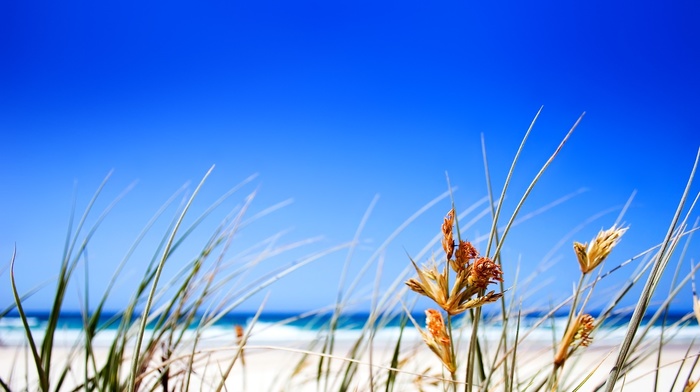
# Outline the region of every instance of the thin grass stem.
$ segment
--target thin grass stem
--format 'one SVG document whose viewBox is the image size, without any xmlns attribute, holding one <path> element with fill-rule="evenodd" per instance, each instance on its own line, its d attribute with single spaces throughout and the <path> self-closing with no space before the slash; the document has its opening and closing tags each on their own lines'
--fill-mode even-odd
<svg viewBox="0 0 700 392">
<path fill-rule="evenodd" d="M 628 357 L 632 341 L 641 322 L 643 315 L 647 308 L 660 277 L 664 270 L 669 256 L 666 251 L 671 243 L 672 236 L 684 205 L 690 191 L 690 187 L 695 174 L 700 156 L 700 149 L 699 149 L 685 189 L 661 247 L 656 257 L 656 261 L 644 287 L 629 324 L 628 329 L 620 348 L 616 362 L 609 374 L 606 384 L 605 392 L 612 392 L 619 377 L 622 368 Z"/>
<path fill-rule="evenodd" d="M 175 239 L 179 227 L 183 221 L 188 210 L 205 181 L 212 171 L 214 167 L 212 166 L 207 172 L 195 190 L 184 208 L 171 233 L 160 261 L 155 272 L 150 292 L 145 307 L 141 316 L 141 323 L 136 337 L 136 341 L 132 358 L 131 372 L 129 377 L 130 381 L 128 384 L 128 392 L 134 392 L 137 380 L 137 372 L 140 365 L 140 354 L 141 346 L 146 328 L 148 317 L 159 279 L 166 261 L 169 256 L 171 247 Z"/>
</svg>

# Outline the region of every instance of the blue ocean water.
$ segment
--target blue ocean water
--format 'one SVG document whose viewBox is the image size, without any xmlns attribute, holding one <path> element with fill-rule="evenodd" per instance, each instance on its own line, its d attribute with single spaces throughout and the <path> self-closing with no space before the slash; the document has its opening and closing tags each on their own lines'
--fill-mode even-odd
<svg viewBox="0 0 700 392">
<path fill-rule="evenodd" d="M 264 312 L 253 326 L 254 312 L 238 312 L 225 315 L 204 330 L 205 342 L 209 344 L 228 344 L 236 341 L 235 327 L 252 328 L 249 342 L 268 343 L 313 340 L 327 334 L 331 315 L 327 314 L 304 316 L 298 313 L 282 312 Z M 649 327 L 651 337 L 659 336 L 665 324 L 664 335 L 676 342 L 690 342 L 700 335 L 700 328 L 689 312 L 675 312 L 658 319 L 653 325 L 649 325 L 649 315 L 641 325 Z M 520 319 L 520 337 L 528 331 L 527 339 L 533 341 L 552 342 L 553 331 L 559 336 L 566 322 L 566 314 L 559 314 L 542 321 L 543 313 L 530 313 Z M 381 319 L 375 327 L 375 339 L 393 341 L 401 335 L 404 340 L 420 339 L 420 335 L 412 321 L 406 320 L 400 314 Z M 78 312 L 61 313 L 55 337 L 56 344 L 73 345 L 82 339 L 84 316 Z M 26 333 L 22 321 L 15 312 L 0 318 L 0 344 L 11 346 L 26 344 Z M 349 313 L 339 318 L 335 335 L 337 339 L 351 341 L 357 340 L 370 317 L 369 313 Z M 598 339 L 613 344 L 620 341 L 626 330 L 630 314 L 610 317 L 597 331 Z M 121 318 L 115 313 L 104 313 L 98 323 L 100 330 L 93 344 L 108 345 L 112 342 Z M 42 340 L 49 318 L 49 312 L 29 312 L 26 317 L 35 340 Z M 487 316 L 482 324 L 482 332 L 486 338 L 498 339 L 502 331 L 502 322 Z M 425 327 L 425 316 L 421 311 L 411 314 L 418 326 Z M 193 333 L 202 319 L 194 319 L 188 330 Z M 456 328 L 463 324 L 463 319 L 457 316 L 453 321 Z M 515 335 L 515 320 L 509 323 L 510 335 Z"/>
</svg>

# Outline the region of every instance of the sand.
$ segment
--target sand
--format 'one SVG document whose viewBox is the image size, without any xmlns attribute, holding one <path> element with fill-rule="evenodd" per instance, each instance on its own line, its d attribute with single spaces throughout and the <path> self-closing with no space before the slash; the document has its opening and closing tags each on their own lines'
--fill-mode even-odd
<svg viewBox="0 0 700 392">
<path fill-rule="evenodd" d="M 301 369 L 295 369 L 304 355 L 302 351 L 306 345 L 292 342 L 282 344 L 278 342 L 274 344 L 251 344 L 244 352 L 244 364 L 239 359 L 233 366 L 225 384 L 225 391 L 338 391 L 347 363 L 337 358 L 332 361 L 332 376 L 317 383 L 316 376 L 320 355 L 309 355 Z M 396 391 L 442 390 L 442 386 L 436 386 L 431 376 L 441 377 L 441 364 L 435 355 L 418 342 L 414 342 L 402 352 L 402 373 L 398 376 Z M 617 355 L 617 348 L 612 346 L 586 348 L 583 354 L 566 362 L 566 369 L 571 374 L 562 382 L 563 390 L 571 390 L 590 373 L 590 379 L 579 391 L 591 391 L 606 379 Z M 0 377 L 15 390 L 23 389 L 29 381 L 30 390 L 36 390 L 36 370 L 31 359 L 31 353 L 20 347 L 0 347 Z M 225 371 L 236 351 L 235 347 L 212 347 L 199 353 L 199 359 L 191 376 L 191 390 L 214 390 L 220 374 Z M 694 358 L 682 362 L 687 353 L 688 345 L 672 344 L 665 347 L 661 359 L 662 365 L 656 390 L 663 391 L 682 391 Z M 362 355 L 350 390 L 369 391 L 371 382 L 382 383 L 390 372 L 384 367 L 391 363 L 392 348 L 378 343 L 373 348 L 371 358 L 369 354 Z M 528 344 L 518 348 L 518 379 L 523 385 L 519 390 L 524 390 L 530 376 L 542 370 L 550 371 L 553 354 L 551 348 L 538 344 Z M 618 385 L 623 386 L 625 391 L 653 391 L 656 362 L 656 356 L 652 355 L 634 368 Z M 56 371 L 69 361 L 75 368 L 66 379 L 66 391 L 82 383 L 84 363 L 81 355 L 72 355 L 69 347 L 58 347 L 54 350 L 52 365 Z M 178 371 L 185 367 L 185 359 L 177 359 L 172 364 L 170 384 L 170 390 L 180 390 L 178 382 L 182 374 Z M 493 391 L 503 390 L 502 371 L 498 371 L 491 383 Z M 345 356 L 351 348 L 350 342 L 340 342 L 335 351 L 338 356 Z M 103 362 L 107 352 L 107 347 L 96 348 L 95 356 L 98 363 Z M 464 370 L 460 369 L 458 373 L 462 379 Z M 678 379 L 672 389 L 677 373 Z M 27 381 L 27 367 L 30 373 Z M 154 371 L 151 376 L 159 374 Z"/>
</svg>

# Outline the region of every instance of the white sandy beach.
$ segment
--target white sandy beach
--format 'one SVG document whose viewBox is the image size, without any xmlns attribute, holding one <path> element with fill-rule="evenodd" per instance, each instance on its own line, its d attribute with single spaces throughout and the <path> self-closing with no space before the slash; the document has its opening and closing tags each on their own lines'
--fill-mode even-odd
<svg viewBox="0 0 700 392">
<path fill-rule="evenodd" d="M 227 379 L 224 391 L 298 391 L 302 392 L 339 390 L 342 374 L 341 367 L 347 362 L 334 358 L 332 377 L 317 384 L 316 378 L 319 356 L 309 355 L 301 369 L 296 369 L 303 355 L 301 345 L 290 342 L 280 345 L 278 341 L 275 346 L 257 344 L 248 346 L 244 353 L 245 366 L 240 360 L 235 363 Z M 441 363 L 423 344 L 412 344 L 402 351 L 401 373 L 397 379 L 397 391 L 442 390 L 429 376 L 441 377 Z M 591 372 L 591 378 L 579 391 L 591 391 L 605 380 L 617 354 L 617 347 L 588 347 L 581 356 L 569 360 L 565 366 L 572 373 L 569 378 L 563 380 L 564 390 L 571 390 Z M 27 382 L 25 371 L 29 365 L 29 390 L 36 390 L 36 372 L 30 355 L 24 347 L 0 347 L 0 376 L 15 390 L 23 390 Z M 688 351 L 688 345 L 675 344 L 664 347 L 657 391 L 682 391 L 694 358 L 682 362 Z M 199 359 L 191 376 L 191 390 L 214 390 L 220 374 L 225 371 L 235 353 L 235 347 L 214 349 L 199 354 Z M 362 356 L 350 390 L 369 391 L 371 381 L 386 380 L 393 347 L 385 347 L 378 343 L 373 348 L 371 358 L 368 352 Z M 553 355 L 551 349 L 540 344 L 529 344 L 518 347 L 518 380 L 525 388 L 528 378 L 539 370 L 550 369 Z M 634 368 L 618 386 L 618 391 L 623 386 L 625 391 L 653 391 L 654 370 L 656 366 L 656 356 L 652 355 Z M 79 354 L 70 360 L 75 369 L 67 376 L 65 391 L 82 383 L 84 363 Z M 54 352 L 53 365 L 57 371 L 69 359 L 71 351 L 69 347 L 57 347 Z M 173 361 L 171 373 L 170 389 L 179 382 L 185 359 Z M 334 352 L 339 356 L 344 356 L 350 349 L 349 343 L 341 343 Z M 491 390 L 498 391 L 503 389 L 502 379 L 493 378 Z M 96 357 L 98 363 L 104 360 L 107 348 L 97 348 Z M 672 388 L 679 369 L 679 376 Z M 689 354 L 696 354 L 697 348 Z M 463 375 L 463 368 L 457 373 Z"/>
</svg>

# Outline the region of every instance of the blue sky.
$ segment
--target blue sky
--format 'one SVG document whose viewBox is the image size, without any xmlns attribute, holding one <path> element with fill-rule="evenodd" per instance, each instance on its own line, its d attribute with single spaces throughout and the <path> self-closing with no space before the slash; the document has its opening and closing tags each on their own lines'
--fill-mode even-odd
<svg viewBox="0 0 700 392">
<path fill-rule="evenodd" d="M 570 246 L 571 240 L 586 241 L 615 221 L 620 208 L 634 190 L 638 192 L 624 220 L 631 226 L 610 262 L 620 262 L 662 240 L 700 145 L 700 73 L 700 6 L 692 2 L 454 2 L 284 1 L 235 2 L 49 2 L 31 1 L 0 4 L 0 119 L 4 148 L 0 158 L 0 179 L 4 188 L 0 205 L 0 253 L 8 262 L 16 243 L 19 287 L 25 290 L 56 275 L 74 193 L 80 211 L 104 177 L 115 170 L 98 204 L 98 212 L 135 180 L 136 185 L 102 225 L 89 250 L 91 284 L 97 296 L 133 239 L 165 200 L 189 181 L 191 190 L 212 164 L 217 165 L 195 206 L 195 214 L 251 173 L 260 175 L 212 216 L 210 224 L 192 236 L 192 253 L 207 239 L 212 229 L 245 195 L 259 189 L 250 214 L 292 198 L 293 203 L 249 226 L 239 239 L 241 247 L 288 228 L 282 243 L 323 235 L 322 241 L 259 267 L 261 271 L 350 240 L 374 195 L 380 195 L 350 269 L 354 272 L 405 219 L 446 190 L 445 171 L 450 175 L 458 208 L 465 209 L 486 195 L 480 136 L 485 135 L 493 184 L 499 190 L 521 138 L 540 106 L 545 106 L 516 170 L 505 213 L 509 213 L 529 182 L 579 116 L 587 114 L 522 211 L 525 215 L 574 192 L 577 196 L 515 228 L 504 250 L 508 286 L 519 261 L 522 275 L 534 271 L 554 245 L 586 219 L 602 211 L 614 210 L 588 224 L 552 256 L 561 261 L 539 275 L 548 289 L 534 294 L 532 301 L 546 304 L 569 293 L 578 271 Z M 271 288 L 270 308 L 295 310 L 320 307 L 332 303 L 345 254 L 339 252 L 293 274 Z M 450 201 L 444 199 L 407 228 L 387 249 L 382 280 L 387 285 L 437 232 Z M 141 276 L 144 260 L 132 260 L 109 303 L 116 308 L 128 298 L 130 279 Z M 45 288 L 28 302 L 37 309 L 48 306 L 53 290 Z M 475 239 L 489 228 L 484 219 L 464 234 Z M 607 280 L 611 287 L 622 284 L 634 266 Z M 700 248 L 692 246 L 683 270 L 688 271 Z M 192 255 L 185 252 L 168 267 L 174 271 Z M 144 255 L 152 254 L 157 234 L 144 247 Z M 67 304 L 78 305 L 77 286 Z M 688 294 L 676 306 L 687 309 L 690 299 Z M 170 209 L 160 231 L 177 211 Z M 0 298 L 10 303 L 7 289 Z"/>
</svg>

